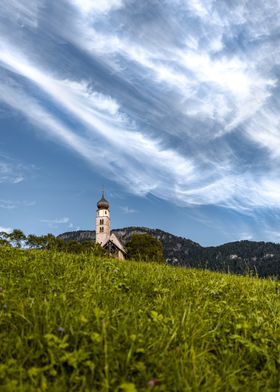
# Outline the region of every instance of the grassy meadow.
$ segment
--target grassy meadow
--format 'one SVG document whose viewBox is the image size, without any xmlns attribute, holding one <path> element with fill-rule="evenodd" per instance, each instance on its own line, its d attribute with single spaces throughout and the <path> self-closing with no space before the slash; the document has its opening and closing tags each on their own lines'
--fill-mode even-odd
<svg viewBox="0 0 280 392">
<path fill-rule="evenodd" d="M 47 251 L 0 248 L 0 391 L 121 391 L 125 392 L 146 391 L 255 391 L 280 391 L 280 283 L 275 281 L 178 268 L 157 264 L 114 260 L 81 255 L 72 255 Z"/>
</svg>

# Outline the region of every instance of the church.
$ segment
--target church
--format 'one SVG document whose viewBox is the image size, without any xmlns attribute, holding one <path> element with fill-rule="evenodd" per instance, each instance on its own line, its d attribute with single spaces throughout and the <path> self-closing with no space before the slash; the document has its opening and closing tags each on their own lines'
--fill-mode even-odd
<svg viewBox="0 0 280 392">
<path fill-rule="evenodd" d="M 110 234 L 110 217 L 109 204 L 104 195 L 104 191 L 103 190 L 101 199 L 97 202 L 96 226 L 96 243 L 100 244 L 103 248 L 107 250 L 112 256 L 121 260 L 125 260 L 126 253 L 123 246 L 120 241 L 114 233 Z"/>
</svg>

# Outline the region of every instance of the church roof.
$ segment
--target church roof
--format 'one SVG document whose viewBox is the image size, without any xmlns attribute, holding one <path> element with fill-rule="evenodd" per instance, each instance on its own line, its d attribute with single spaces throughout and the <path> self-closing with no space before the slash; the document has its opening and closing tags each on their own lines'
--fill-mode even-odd
<svg viewBox="0 0 280 392">
<path fill-rule="evenodd" d="M 102 196 L 100 200 L 98 201 L 97 206 L 98 209 L 109 209 L 109 202 L 105 199 L 104 192 L 103 190 L 102 195 Z"/>
<path fill-rule="evenodd" d="M 110 239 L 118 248 L 124 252 L 125 252 L 123 245 L 121 242 L 113 232 L 110 236 L 110 237 L 109 241 Z"/>
<path fill-rule="evenodd" d="M 103 245 L 101 246 L 106 247 L 107 244 L 109 244 L 109 242 L 113 243 L 117 248 L 125 254 L 126 254 L 126 252 L 122 244 L 115 234 L 113 232 L 110 236 L 109 240 Z"/>
</svg>

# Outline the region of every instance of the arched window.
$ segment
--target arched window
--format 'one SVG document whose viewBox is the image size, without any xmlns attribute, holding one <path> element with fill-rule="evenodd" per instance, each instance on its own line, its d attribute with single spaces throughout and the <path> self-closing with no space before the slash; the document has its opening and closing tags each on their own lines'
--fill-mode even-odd
<svg viewBox="0 0 280 392">
<path fill-rule="evenodd" d="M 100 225 L 103 225 L 104 223 L 104 219 L 100 219 Z"/>
<path fill-rule="evenodd" d="M 100 233 L 104 232 L 104 227 L 100 227 Z"/>
</svg>

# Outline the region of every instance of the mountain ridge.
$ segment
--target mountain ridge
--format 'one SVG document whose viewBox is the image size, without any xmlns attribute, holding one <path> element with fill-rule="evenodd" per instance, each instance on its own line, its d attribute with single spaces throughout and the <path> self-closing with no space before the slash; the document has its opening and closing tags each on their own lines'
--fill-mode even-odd
<svg viewBox="0 0 280 392">
<path fill-rule="evenodd" d="M 149 234 L 158 239 L 162 242 L 164 250 L 164 256 L 168 264 L 194 268 L 200 268 L 223 272 L 228 272 L 242 274 L 248 274 L 257 275 L 263 277 L 271 276 L 280 277 L 280 244 L 271 242 L 242 240 L 227 243 L 217 246 L 203 247 L 198 243 L 186 238 L 174 235 L 159 229 L 152 229 L 145 227 L 132 226 L 119 229 L 114 229 L 110 231 L 116 234 L 121 241 L 125 244 L 130 240 L 133 234 Z M 95 230 L 80 230 L 62 233 L 58 237 L 67 241 L 74 240 L 81 242 L 88 240 L 95 241 Z"/>
</svg>

